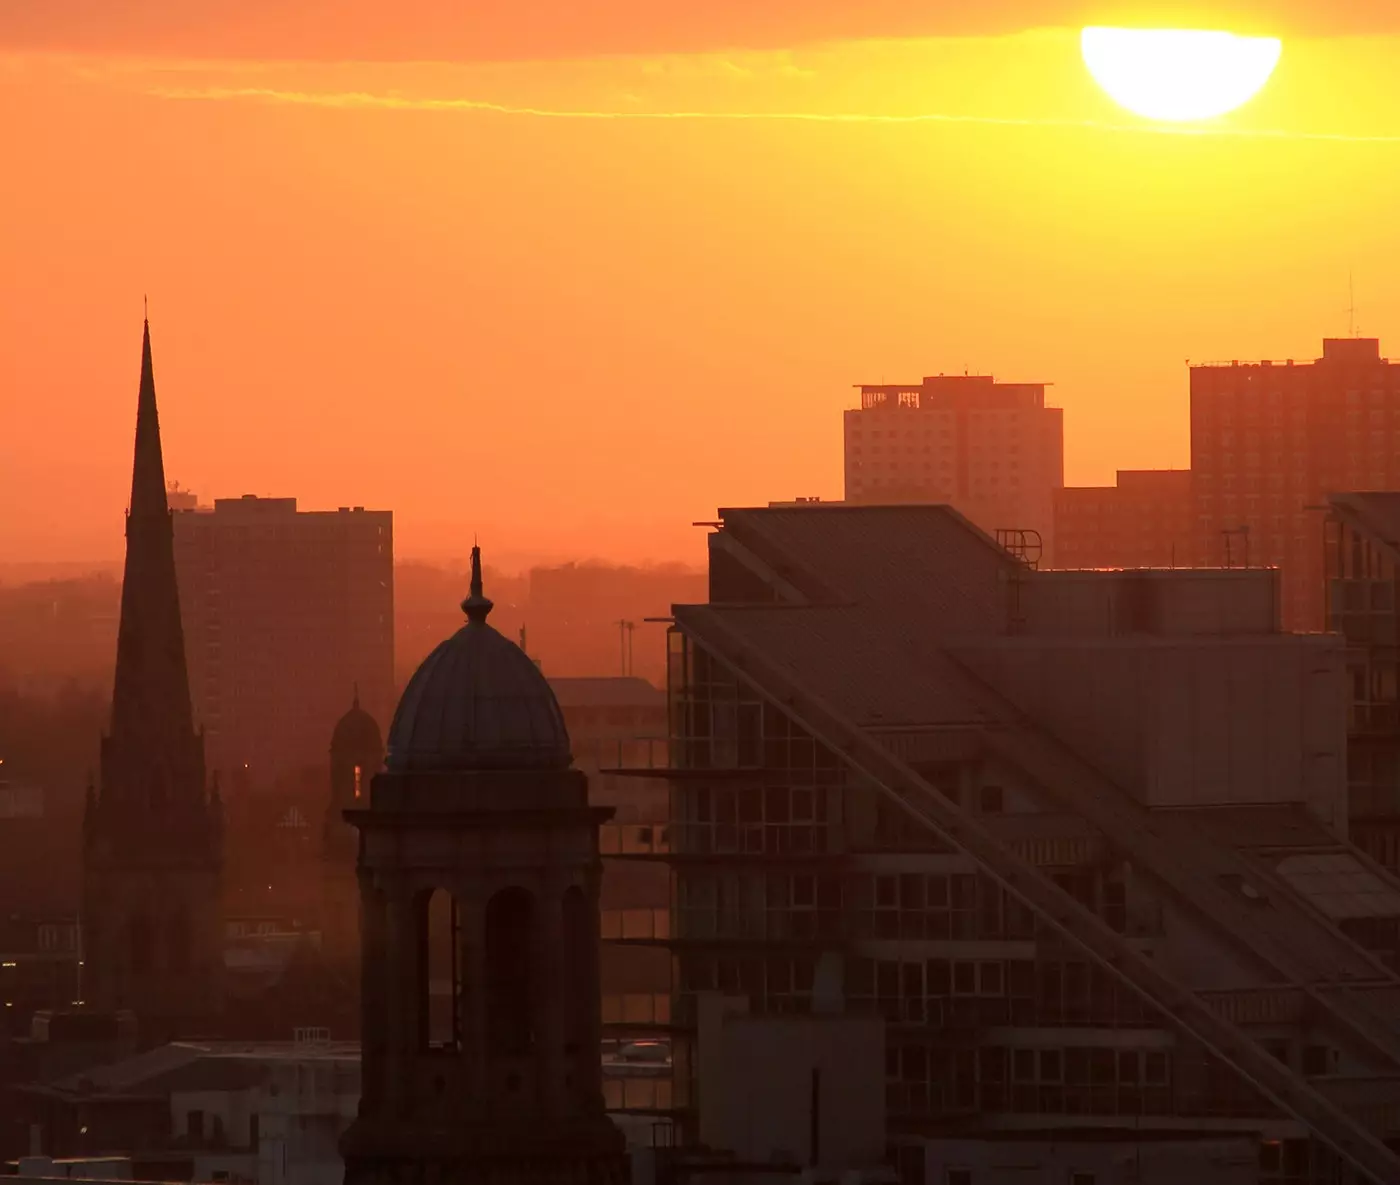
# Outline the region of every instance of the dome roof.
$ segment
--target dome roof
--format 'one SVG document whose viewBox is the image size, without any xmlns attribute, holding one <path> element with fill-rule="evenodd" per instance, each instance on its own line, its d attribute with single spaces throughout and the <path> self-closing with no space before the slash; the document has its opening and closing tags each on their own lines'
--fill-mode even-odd
<svg viewBox="0 0 1400 1185">
<path fill-rule="evenodd" d="M 468 623 L 435 649 L 412 676 L 400 700 L 389 734 L 386 764 L 390 772 L 437 772 L 518 769 L 566 769 L 573 761 L 563 716 L 550 686 L 532 660 L 518 647 L 485 622 L 493 604 L 482 595 L 479 548 L 473 548 L 471 594 L 462 604 Z"/>
<path fill-rule="evenodd" d="M 331 752 L 355 755 L 370 752 L 382 755 L 384 747 L 379 725 L 371 715 L 361 707 L 356 689 L 351 709 L 344 714 L 336 724 L 331 741 Z"/>
</svg>

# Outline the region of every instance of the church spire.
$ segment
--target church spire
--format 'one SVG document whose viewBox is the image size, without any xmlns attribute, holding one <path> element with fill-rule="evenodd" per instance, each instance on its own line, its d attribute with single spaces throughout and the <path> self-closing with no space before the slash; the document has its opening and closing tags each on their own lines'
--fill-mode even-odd
<svg viewBox="0 0 1400 1185">
<path fill-rule="evenodd" d="M 164 516 L 167 512 L 166 490 L 153 371 L 149 321 L 143 323 L 143 337 L 140 384 L 139 388 L 133 476 L 129 513 L 134 516 Z"/>
<path fill-rule="evenodd" d="M 175 569 L 172 523 L 167 503 L 148 320 L 144 326 L 131 495 L 126 524 L 126 548 L 111 726 L 113 740 L 156 768 L 166 771 L 157 783 L 185 767 L 194 730 Z"/>
</svg>

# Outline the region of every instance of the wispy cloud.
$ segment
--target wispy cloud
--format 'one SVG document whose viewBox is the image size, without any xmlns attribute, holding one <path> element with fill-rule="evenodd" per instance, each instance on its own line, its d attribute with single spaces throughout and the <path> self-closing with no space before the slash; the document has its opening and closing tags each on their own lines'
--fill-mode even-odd
<svg viewBox="0 0 1400 1185">
<path fill-rule="evenodd" d="M 147 93 L 157 98 L 186 101 L 235 101 L 341 109 L 479 113 L 487 115 L 558 120 L 615 121 L 774 122 L 833 124 L 881 124 L 890 125 L 957 124 L 1029 128 L 1065 128 L 1107 133 L 1400 145 L 1400 133 L 1361 135 L 1334 132 L 1240 127 L 1220 124 L 1188 125 L 1157 123 L 1119 123 L 1071 118 L 991 116 L 962 113 L 919 112 L 909 113 L 783 111 L 568 109 L 513 104 L 459 97 L 429 97 L 359 91 L 315 92 L 258 87 L 212 87 L 204 88 L 151 88 Z"/>
</svg>

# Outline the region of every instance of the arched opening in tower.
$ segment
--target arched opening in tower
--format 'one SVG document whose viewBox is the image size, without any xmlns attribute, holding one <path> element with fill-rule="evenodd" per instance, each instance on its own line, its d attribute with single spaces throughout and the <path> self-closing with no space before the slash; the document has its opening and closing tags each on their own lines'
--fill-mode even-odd
<svg viewBox="0 0 1400 1185">
<path fill-rule="evenodd" d="M 485 962 L 487 1039 L 490 1052 L 499 1055 L 520 1055 L 530 1052 L 534 1039 L 532 1013 L 533 989 L 534 899 L 526 889 L 515 887 L 498 891 L 487 904 L 485 922 Z"/>
<path fill-rule="evenodd" d="M 418 902 L 420 983 L 419 1029 L 421 1045 L 433 1049 L 459 1050 L 461 1046 L 461 972 L 459 911 L 455 898 L 444 888 L 421 894 Z"/>
</svg>

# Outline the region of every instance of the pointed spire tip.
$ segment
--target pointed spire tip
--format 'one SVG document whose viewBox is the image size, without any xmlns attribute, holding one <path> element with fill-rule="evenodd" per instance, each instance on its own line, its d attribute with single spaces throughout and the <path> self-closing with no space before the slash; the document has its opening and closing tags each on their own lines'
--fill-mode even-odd
<svg viewBox="0 0 1400 1185">
<path fill-rule="evenodd" d="M 471 555 L 471 579 L 469 596 L 460 604 L 470 624 L 483 624 L 494 606 L 492 602 L 484 596 L 480 552 L 480 547 L 474 544 Z"/>
</svg>

